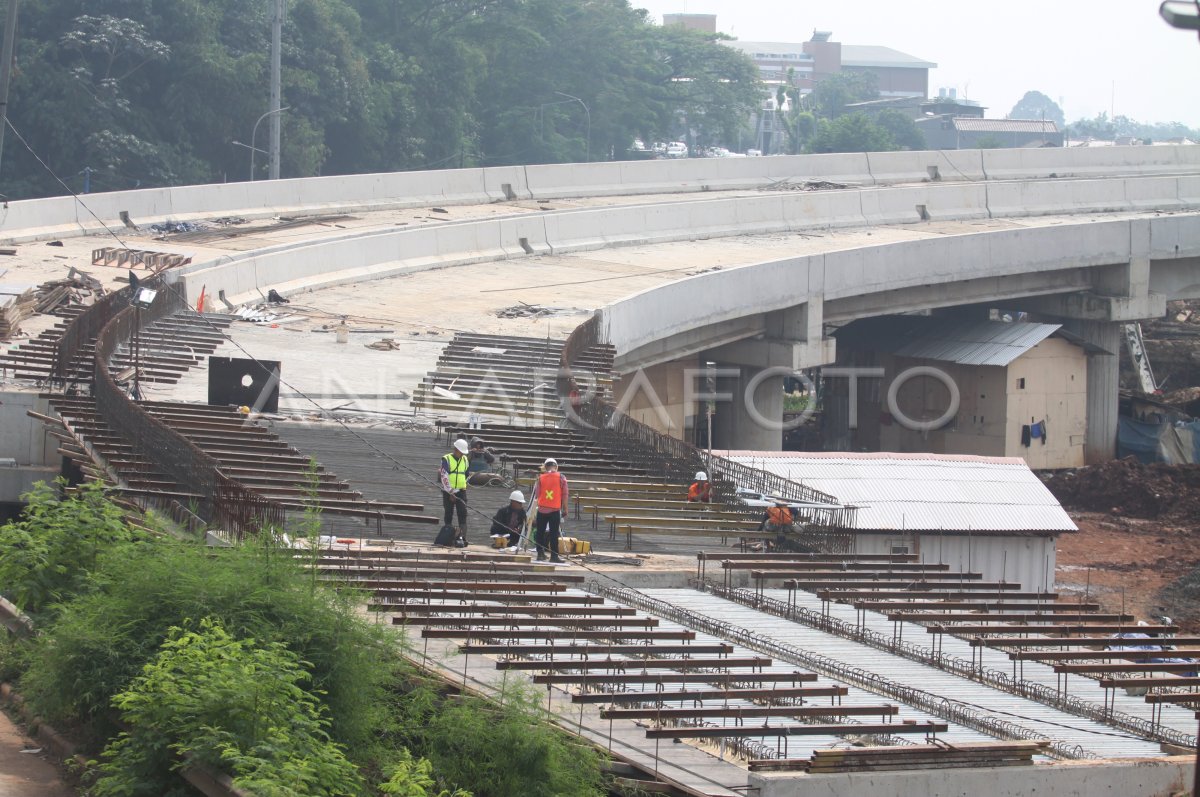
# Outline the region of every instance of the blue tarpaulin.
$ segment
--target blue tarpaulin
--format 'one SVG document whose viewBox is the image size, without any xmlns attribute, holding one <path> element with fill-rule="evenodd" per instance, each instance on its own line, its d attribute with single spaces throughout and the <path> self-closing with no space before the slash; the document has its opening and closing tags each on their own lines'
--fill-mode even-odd
<svg viewBox="0 0 1200 797">
<path fill-rule="evenodd" d="M 1164 462 L 1170 464 L 1200 463 L 1200 421 L 1152 423 L 1121 416 L 1118 428 L 1118 457 L 1133 456 L 1144 463 Z"/>
</svg>

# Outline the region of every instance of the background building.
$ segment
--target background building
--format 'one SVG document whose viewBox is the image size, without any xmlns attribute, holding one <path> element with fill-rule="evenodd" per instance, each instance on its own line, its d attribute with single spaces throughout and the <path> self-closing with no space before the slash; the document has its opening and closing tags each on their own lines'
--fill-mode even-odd
<svg viewBox="0 0 1200 797">
<path fill-rule="evenodd" d="M 934 150 L 959 149 L 976 149 L 982 147 L 1062 147 L 1065 136 L 1054 121 L 1048 120 L 994 119 L 940 116 L 939 117 L 918 119 L 916 125 L 924 136 L 928 148 Z"/>
<path fill-rule="evenodd" d="M 927 97 L 929 92 L 929 71 L 938 65 L 888 47 L 878 46 L 845 45 L 832 40 L 832 32 L 815 30 L 811 39 L 801 43 L 777 42 L 761 42 L 730 40 L 722 43 L 740 50 L 750 57 L 759 69 L 762 80 L 770 85 L 787 81 L 788 69 L 792 70 L 791 85 L 808 92 L 824 77 L 844 72 L 867 72 L 876 76 L 881 97 Z"/>
<path fill-rule="evenodd" d="M 855 321 L 837 332 L 839 364 L 883 368 L 882 379 L 859 379 L 855 422 L 851 423 L 848 382 L 833 379 L 825 398 L 827 447 L 836 450 L 885 451 L 1020 457 L 1035 469 L 1084 466 L 1088 354 L 1102 354 L 1056 324 L 994 321 L 968 321 L 917 316 L 886 316 Z M 950 378 L 957 390 L 959 404 L 954 416 L 936 430 L 920 431 L 909 428 L 889 410 L 888 393 L 897 377 L 913 367 L 930 367 Z M 895 407 L 906 417 L 921 422 L 937 419 L 952 405 L 952 392 L 942 378 L 924 374 L 905 380 L 895 390 Z"/>
</svg>

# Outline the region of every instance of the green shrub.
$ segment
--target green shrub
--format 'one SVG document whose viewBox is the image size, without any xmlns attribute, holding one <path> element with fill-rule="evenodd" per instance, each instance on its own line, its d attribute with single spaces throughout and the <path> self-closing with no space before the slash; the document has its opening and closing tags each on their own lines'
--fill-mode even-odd
<svg viewBox="0 0 1200 797">
<path fill-rule="evenodd" d="M 7 597 L 37 620 L 46 619 L 53 605 L 87 589 L 90 575 L 105 552 L 135 539 L 136 535 L 124 520 L 122 511 L 104 496 L 103 487 L 97 483 L 84 484 L 73 494 L 60 500 L 57 492 L 66 484 L 60 479 L 54 487 L 40 482 L 22 497 L 28 504 L 21 519 L 0 526 L 0 583 Z"/>
<path fill-rule="evenodd" d="M 429 759 L 441 783 L 465 785 L 478 797 L 601 797 L 604 793 L 600 766 L 601 754 L 589 744 L 574 741 L 540 717 L 537 699 L 532 691 L 510 688 L 503 696 L 503 704 L 468 696 L 442 698 L 426 688 L 414 690 L 404 701 L 407 747 Z"/>
<path fill-rule="evenodd" d="M 371 625 L 353 614 L 361 598 L 353 593 L 336 593 L 303 577 L 291 551 L 250 545 L 226 550 L 166 539 L 154 545 L 134 546 L 104 560 L 96 575 L 97 589 L 64 605 L 57 621 L 36 640 L 22 685 L 35 708 L 50 720 L 76 723 L 100 740 L 116 732 L 109 709 L 113 696 L 124 690 L 154 656 L 170 630 L 196 618 L 212 617 L 235 637 L 283 643 L 311 666 L 313 685 L 330 711 L 331 733 L 362 761 L 378 754 L 381 735 L 391 727 L 390 686 L 402 667 L 390 629 Z"/>
<path fill-rule="evenodd" d="M 194 632 L 172 627 L 158 654 L 114 701 L 129 729 L 107 746 L 94 793 L 100 797 L 151 797 L 165 793 L 176 780 L 169 773 L 193 762 L 232 774 L 235 785 L 262 797 L 315 797 L 364 794 L 365 785 L 356 770 L 327 733 L 328 721 L 316 697 L 301 686 L 309 677 L 299 657 L 280 642 L 258 643 L 254 639 L 235 640 L 218 623 L 205 619 Z"/>
</svg>

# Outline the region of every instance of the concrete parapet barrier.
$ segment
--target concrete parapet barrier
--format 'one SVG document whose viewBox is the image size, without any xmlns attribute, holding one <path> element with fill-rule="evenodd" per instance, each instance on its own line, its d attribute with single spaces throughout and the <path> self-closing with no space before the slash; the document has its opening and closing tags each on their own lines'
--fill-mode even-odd
<svg viewBox="0 0 1200 797">
<path fill-rule="evenodd" d="M 801 192 L 787 192 L 781 194 L 785 221 L 789 230 L 813 229 L 860 226 L 867 224 L 862 212 L 862 192 L 855 190 L 835 190 L 833 191 Z"/>
<path fill-rule="evenodd" d="M 776 170 L 778 180 L 799 183 L 807 181 L 825 181 L 843 183 L 851 185 L 868 186 L 874 184 L 874 179 L 871 175 L 867 155 L 863 153 L 835 153 L 792 156 L 783 159 L 780 170 Z"/>
<path fill-rule="evenodd" d="M 983 151 L 979 150 L 942 150 L 929 152 L 928 165 L 937 167 L 937 176 L 940 181 L 963 181 L 972 182 L 987 179 L 984 166 Z"/>
<path fill-rule="evenodd" d="M 691 159 L 504 167 L 339 176 L 159 188 L 92 194 L 82 198 L 91 213 L 71 197 L 15 201 L 0 209 L 0 240 L 17 241 L 72 236 L 123 228 L 119 214 L 126 211 L 135 223 L 143 225 L 169 220 L 194 220 L 233 215 L 249 218 L 359 211 L 382 208 L 493 202 L 514 199 L 628 195 L 758 188 L 781 182 L 831 181 L 859 187 L 930 180 L 929 166 L 937 165 L 940 182 L 1019 179 L 1186 174 L 1200 172 L 1200 146 L 1065 148 L 937 152 L 859 153 L 743 158 Z"/>
<path fill-rule="evenodd" d="M 1177 178 L 1177 188 L 1178 192 L 1177 196 L 1182 207 L 1189 208 L 1195 208 L 1200 207 L 1200 174 L 1184 175 Z"/>
<path fill-rule="evenodd" d="M 526 174 L 527 166 L 509 166 L 481 169 L 485 194 L 494 202 L 526 200 L 532 197 L 528 184 Z"/>
<path fill-rule="evenodd" d="M 935 176 L 943 180 L 940 168 L 930 169 L 939 166 L 939 159 L 936 152 L 915 151 L 866 153 L 871 176 L 876 185 L 934 181 Z"/>
<path fill-rule="evenodd" d="M 1125 180 L 1108 180 L 1012 181 L 990 182 L 986 184 L 988 205 L 994 216 L 1020 216 L 1123 211 L 1131 209 L 1126 196 Z"/>
<path fill-rule="evenodd" d="M 1053 213 L 1118 211 L 1161 207 L 1168 210 L 1179 208 L 1180 177 L 1149 177 L 1105 180 L 1067 180 L 932 184 L 851 190 L 764 192 L 760 195 L 575 210 L 455 222 L 435 227 L 348 232 L 321 241 L 292 243 L 221 260 L 220 264 L 198 263 L 183 268 L 190 284 L 206 284 L 211 292 L 223 287 L 231 301 L 257 298 L 257 291 L 347 281 L 348 275 L 368 276 L 497 258 L 591 250 L 610 246 L 699 239 L 715 236 L 892 224 L 931 222 Z M 286 270 L 275 270 L 274 263 L 288 263 Z M 251 275 L 233 276 L 238 269 Z"/>
<path fill-rule="evenodd" d="M 985 187 L 978 184 L 948 184 L 932 190 L 924 186 L 898 187 L 860 192 L 862 213 L 867 223 L 883 225 L 952 220 L 985 218 L 989 215 Z"/>
<path fill-rule="evenodd" d="M 1043 178 L 1052 176 L 1065 177 L 1095 177 L 1128 174 L 1171 174 L 1198 170 L 1200 166 L 1200 146 L 1158 146 L 1104 147 L 1008 149 L 983 150 L 983 162 L 988 178 L 993 180 Z"/>
<path fill-rule="evenodd" d="M 1173 176 L 1152 178 L 1126 178 L 1123 182 L 1127 203 L 1132 210 L 1157 210 L 1168 211 L 1185 209 L 1186 205 L 1180 198 L 1181 192 L 1180 178 Z"/>
</svg>

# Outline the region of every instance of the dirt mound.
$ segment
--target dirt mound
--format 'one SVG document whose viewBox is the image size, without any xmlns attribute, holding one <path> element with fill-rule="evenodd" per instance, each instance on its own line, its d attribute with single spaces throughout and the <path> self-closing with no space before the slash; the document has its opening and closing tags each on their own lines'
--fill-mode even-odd
<svg viewBox="0 0 1200 797">
<path fill-rule="evenodd" d="M 1173 582 L 1162 590 L 1160 597 L 1173 620 L 1189 625 L 1193 627 L 1200 621 L 1200 566 L 1181 578 Z"/>
<path fill-rule="evenodd" d="M 1132 517 L 1165 520 L 1194 521 L 1200 517 L 1200 465 L 1143 464 L 1131 457 L 1098 465 L 1071 470 L 1043 474 L 1043 481 L 1059 501 L 1068 508 L 1082 511 L 1105 512 Z"/>
</svg>

